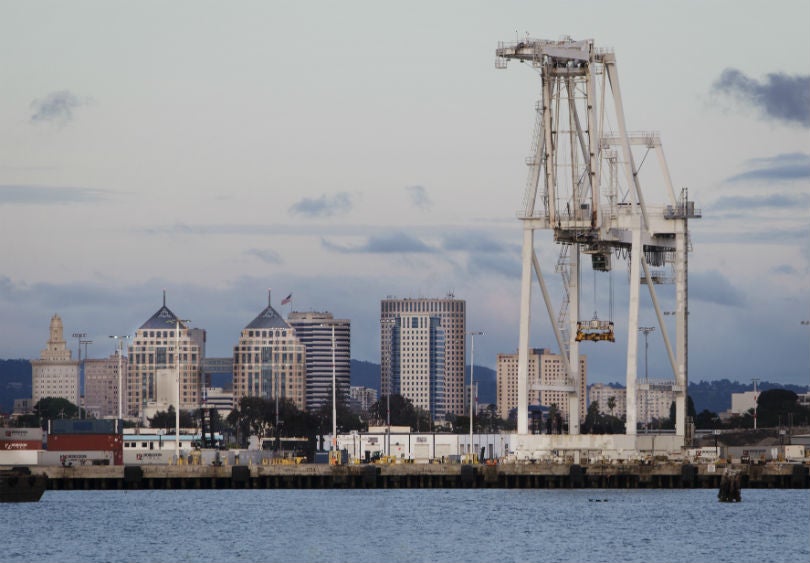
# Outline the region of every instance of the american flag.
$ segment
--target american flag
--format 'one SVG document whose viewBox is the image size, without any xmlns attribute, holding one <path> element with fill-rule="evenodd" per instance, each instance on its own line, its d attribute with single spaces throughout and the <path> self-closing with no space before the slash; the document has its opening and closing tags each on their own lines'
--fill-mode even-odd
<svg viewBox="0 0 810 563">
<path fill-rule="evenodd" d="M 285 305 L 291 302 L 292 298 L 292 293 L 291 293 L 281 301 L 281 305 Z"/>
</svg>

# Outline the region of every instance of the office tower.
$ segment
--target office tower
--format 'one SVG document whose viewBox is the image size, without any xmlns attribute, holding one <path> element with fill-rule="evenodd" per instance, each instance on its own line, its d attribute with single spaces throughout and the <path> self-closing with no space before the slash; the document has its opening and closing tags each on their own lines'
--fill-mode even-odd
<svg viewBox="0 0 810 563">
<path fill-rule="evenodd" d="M 234 407 L 238 407 L 240 399 L 244 397 L 259 397 L 267 399 L 289 399 L 301 410 L 306 410 L 306 349 L 296 335 L 296 331 L 282 318 L 272 306 L 268 294 L 268 306 L 242 330 L 239 341 L 234 350 L 233 375 L 233 395 Z"/>
<path fill-rule="evenodd" d="M 63 324 L 59 314 L 54 314 L 50 322 L 49 339 L 38 360 L 31 360 L 32 368 L 32 404 L 35 405 L 40 399 L 49 397 L 66 399 L 75 405 L 79 407 L 79 377 L 78 362 L 71 359 L 72 355 L 63 336 Z"/>
<path fill-rule="evenodd" d="M 166 298 L 164 291 L 163 306 L 138 329 L 128 349 L 129 362 L 127 371 L 126 402 L 126 414 L 142 417 L 147 404 L 158 402 L 158 383 L 168 378 L 177 386 L 176 378 L 179 350 L 180 396 L 179 401 L 181 410 L 193 410 L 199 408 L 201 397 L 201 366 L 205 348 L 205 331 L 201 329 L 191 329 L 166 306 Z M 171 398 L 177 395 L 176 390 L 172 393 Z"/>
<path fill-rule="evenodd" d="M 119 377 L 118 378 L 119 363 L 118 350 L 107 358 L 97 359 L 86 359 L 84 368 L 85 372 L 85 408 L 89 416 L 97 418 L 118 417 Z M 122 357 L 120 362 L 121 370 L 121 383 L 126 382 L 127 365 L 128 361 L 127 357 Z"/>
<path fill-rule="evenodd" d="M 287 322 L 295 331 L 296 335 L 306 349 L 306 407 L 311 413 L 326 404 L 331 405 L 332 400 L 333 354 L 332 330 L 334 326 L 334 372 L 337 394 L 348 404 L 351 372 L 351 322 L 347 319 L 335 319 L 330 312 L 291 312 L 287 318 Z"/>
<path fill-rule="evenodd" d="M 450 294 L 445 298 L 387 298 L 381 301 L 381 394 L 398 393 L 412 401 L 414 405 L 430 411 L 435 420 L 447 414 L 464 415 L 467 410 L 464 403 L 465 389 L 464 375 L 465 355 L 466 303 Z"/>
</svg>

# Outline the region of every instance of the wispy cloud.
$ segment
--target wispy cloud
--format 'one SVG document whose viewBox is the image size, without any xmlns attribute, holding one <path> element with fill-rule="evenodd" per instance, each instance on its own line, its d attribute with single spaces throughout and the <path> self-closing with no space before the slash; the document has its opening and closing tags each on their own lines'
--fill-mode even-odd
<svg viewBox="0 0 810 563">
<path fill-rule="evenodd" d="M 727 196 L 719 198 L 710 208 L 723 211 L 732 210 L 750 210 L 773 209 L 789 209 L 800 208 L 810 206 L 810 194 L 786 194 L 783 193 L 759 196 Z"/>
<path fill-rule="evenodd" d="M 96 189 L 61 186 L 8 185 L 0 185 L 0 205 L 41 205 L 87 203 L 105 200 L 108 192 Z"/>
<path fill-rule="evenodd" d="M 507 246 L 485 232 L 474 230 L 457 232 L 444 235 L 442 242 L 443 249 L 450 251 L 480 252 L 484 253 L 503 252 L 508 250 Z"/>
<path fill-rule="evenodd" d="M 294 215 L 301 215 L 311 217 L 326 217 L 346 213 L 350 211 L 352 207 L 352 203 L 351 196 L 345 192 L 341 192 L 331 196 L 325 194 L 316 199 L 308 198 L 304 198 L 290 207 L 289 212 Z"/>
<path fill-rule="evenodd" d="M 253 256 L 269 264 L 282 264 L 283 261 L 279 253 L 270 249 L 258 249 L 254 248 L 246 251 L 246 255 Z"/>
<path fill-rule="evenodd" d="M 349 245 L 341 245 L 322 239 L 321 243 L 324 248 L 331 251 L 343 253 L 434 253 L 436 250 L 418 239 L 404 233 L 394 233 L 385 235 L 373 236 L 369 237 L 365 243 L 353 246 Z"/>
<path fill-rule="evenodd" d="M 810 155 L 803 153 L 787 153 L 768 157 L 751 159 L 746 162 L 746 166 L 752 169 L 745 172 L 729 177 L 727 182 L 768 181 L 790 181 L 810 178 Z"/>
<path fill-rule="evenodd" d="M 520 279 L 522 268 L 519 257 L 513 254 L 474 254 L 470 256 L 467 267 L 470 274 L 479 274 L 494 273 L 512 279 Z"/>
<path fill-rule="evenodd" d="M 810 127 L 810 75 L 790 75 L 783 73 L 769 73 L 763 81 L 748 77 L 738 69 L 726 68 L 712 85 L 712 92 L 731 96 L 743 103 L 758 110 L 766 118 L 773 118 L 791 124 Z"/>
<path fill-rule="evenodd" d="M 704 272 L 690 272 L 689 287 L 689 293 L 690 299 L 727 306 L 740 306 L 744 304 L 745 300 L 744 294 L 740 290 L 733 286 L 725 276 L 716 270 Z"/>
<path fill-rule="evenodd" d="M 427 190 L 422 185 L 415 185 L 411 186 L 408 186 L 404 189 L 407 191 L 413 206 L 422 209 L 428 209 L 432 206 L 432 202 L 427 193 Z"/>
<path fill-rule="evenodd" d="M 797 269 L 793 266 L 789 264 L 783 264 L 772 268 L 771 271 L 776 274 L 787 275 L 794 275 L 798 273 Z"/>
<path fill-rule="evenodd" d="M 68 90 L 54 91 L 41 99 L 36 99 L 32 101 L 30 105 L 32 112 L 29 120 L 33 123 L 51 123 L 59 126 L 63 126 L 73 120 L 73 111 L 78 108 L 90 104 L 90 98 L 81 98 Z"/>
</svg>

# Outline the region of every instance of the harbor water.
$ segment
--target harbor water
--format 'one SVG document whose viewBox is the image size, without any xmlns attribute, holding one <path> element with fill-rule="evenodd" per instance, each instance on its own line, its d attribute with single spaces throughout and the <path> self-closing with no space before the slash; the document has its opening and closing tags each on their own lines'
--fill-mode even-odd
<svg viewBox="0 0 810 563">
<path fill-rule="evenodd" d="M 47 491 L 39 503 L 0 504 L 0 535 L 3 539 L 2 561 L 74 562 L 229 561 L 386 561 L 554 561 L 789 562 L 810 561 L 810 490 L 744 490 L 742 503 L 719 503 L 716 490 L 616 490 L 612 489 L 556 490 L 453 489 L 412 490 L 227 490 Z"/>
</svg>

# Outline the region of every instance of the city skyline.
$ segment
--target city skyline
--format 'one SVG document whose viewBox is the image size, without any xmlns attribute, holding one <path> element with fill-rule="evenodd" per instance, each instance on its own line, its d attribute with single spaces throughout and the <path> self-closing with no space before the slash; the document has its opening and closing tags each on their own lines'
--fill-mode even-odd
<svg viewBox="0 0 810 563">
<path fill-rule="evenodd" d="M 387 297 L 437 297 L 451 292 L 468 303 L 467 328 L 487 333 L 476 341 L 476 364 L 494 368 L 498 353 L 513 353 L 517 346 L 521 233 L 515 212 L 520 206 L 539 80 L 528 67 L 493 68 L 496 43 L 522 37 L 591 39 L 616 53 L 630 129 L 659 131 L 676 187 L 687 187 L 704 217 L 690 225 L 694 250 L 690 255 L 690 381 L 759 378 L 806 386 L 810 379 L 810 303 L 810 184 L 810 60 L 810 40 L 804 30 L 810 8 L 804 1 L 757 4 L 548 2 L 534 7 L 516 3 L 451 3 L 435 6 L 319 5 L 318 18 L 302 7 L 246 3 L 243 11 L 206 4 L 113 8 L 101 2 L 4 6 L 0 76 L 9 87 L 0 111 L 4 132 L 0 162 L 0 233 L 7 242 L 0 252 L 0 358 L 37 358 L 47 320 L 59 313 L 67 335 L 86 331 L 92 357 L 106 357 L 115 350 L 110 334 L 134 334 L 167 288 L 172 310 L 208 332 L 208 356 L 226 356 L 272 286 L 277 299 L 293 294 L 292 311 L 330 311 L 352 322 L 352 358 L 379 363 L 379 302 Z M 587 346 L 589 383 L 623 381 L 626 277 L 621 267 L 614 274 L 617 345 L 600 343 Z M 669 378 L 660 330 L 649 337 L 650 378 Z M 554 338 L 541 310 L 535 308 L 532 347 L 553 347 Z M 548 272 L 557 255 L 548 235 L 537 242 Z M 583 304 L 583 317 L 608 309 L 604 301 Z M 654 317 L 645 303 L 641 323 L 651 325 Z"/>
</svg>

